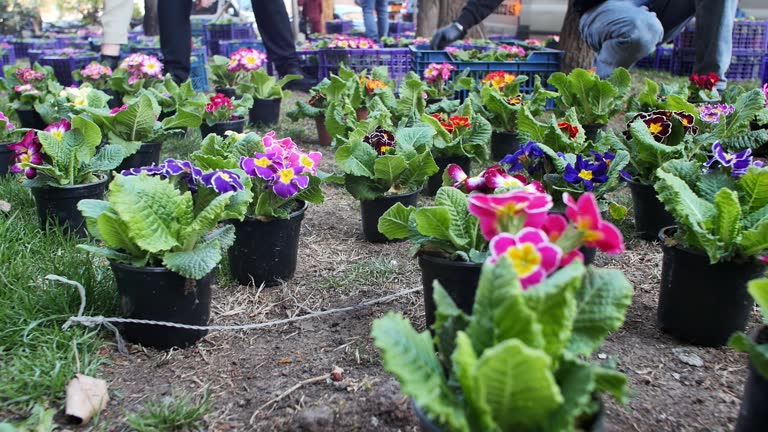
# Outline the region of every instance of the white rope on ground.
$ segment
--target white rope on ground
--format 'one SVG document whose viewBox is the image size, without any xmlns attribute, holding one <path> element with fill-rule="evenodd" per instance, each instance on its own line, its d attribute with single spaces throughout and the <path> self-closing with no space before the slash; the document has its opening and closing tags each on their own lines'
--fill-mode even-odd
<svg viewBox="0 0 768 432">
<path fill-rule="evenodd" d="M 163 326 L 194 330 L 225 331 L 250 330 L 270 327 L 338 313 L 347 312 L 368 307 L 379 303 L 383 303 L 404 295 L 419 291 L 423 288 L 415 288 L 404 290 L 382 297 L 351 306 L 322 311 L 296 317 L 272 321 L 239 325 L 220 325 L 202 326 L 160 321 L 115 317 L 93 316 L 83 316 L 86 303 L 86 295 L 84 287 L 78 282 L 72 281 L 57 275 L 47 275 L 45 279 L 76 286 L 81 298 L 81 303 L 77 316 L 71 317 L 61 327 L 66 330 L 74 324 L 78 324 L 90 327 L 102 325 L 115 333 L 119 352 L 126 352 L 123 340 L 113 323 L 139 324 Z"/>
</svg>

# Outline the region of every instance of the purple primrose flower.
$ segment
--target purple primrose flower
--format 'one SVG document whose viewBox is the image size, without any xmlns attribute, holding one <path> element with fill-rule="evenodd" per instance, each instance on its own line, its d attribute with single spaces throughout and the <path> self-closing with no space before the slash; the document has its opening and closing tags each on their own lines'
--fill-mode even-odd
<svg viewBox="0 0 768 432">
<path fill-rule="evenodd" d="M 202 175 L 201 180 L 206 187 L 213 188 L 216 192 L 221 193 L 236 192 L 244 190 L 244 186 L 240 181 L 239 175 L 231 171 L 223 169 L 219 169 Z"/>
<path fill-rule="evenodd" d="M 574 164 L 567 163 L 562 177 L 571 184 L 577 184 L 582 183 L 587 191 L 593 190 L 594 184 L 607 182 L 608 178 L 607 174 L 608 168 L 608 164 L 604 159 L 599 162 L 593 162 L 585 158 L 579 153 Z"/>
<path fill-rule="evenodd" d="M 719 165 L 723 167 L 730 167 L 732 177 L 739 177 L 745 174 L 750 166 L 763 167 L 762 161 L 753 161 L 752 153 L 752 149 L 747 149 L 735 154 L 730 154 L 724 151 L 719 141 L 713 144 L 712 148 L 713 158 L 707 161 L 704 165 L 711 171 Z"/>
</svg>

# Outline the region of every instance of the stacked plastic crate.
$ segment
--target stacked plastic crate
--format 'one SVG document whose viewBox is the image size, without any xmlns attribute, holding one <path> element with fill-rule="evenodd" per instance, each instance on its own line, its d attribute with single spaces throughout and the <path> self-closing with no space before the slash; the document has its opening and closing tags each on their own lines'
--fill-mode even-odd
<svg viewBox="0 0 768 432">
<path fill-rule="evenodd" d="M 640 69 L 647 69 L 668 72 L 672 72 L 674 48 L 672 45 L 661 45 L 656 48 L 655 51 L 645 58 L 640 60 L 635 66 Z"/>
<path fill-rule="evenodd" d="M 726 74 L 727 80 L 736 81 L 755 80 L 760 78 L 765 68 L 765 59 L 768 47 L 768 21 L 739 20 L 734 23 L 732 39 L 732 55 L 731 64 Z M 674 43 L 673 68 L 673 73 L 685 76 L 692 75 L 696 56 L 696 49 L 695 22 L 691 22 L 676 39 Z"/>
<path fill-rule="evenodd" d="M 208 47 L 208 55 L 215 55 L 221 54 L 219 45 L 219 41 L 241 40 L 248 39 L 252 40 L 256 38 L 253 26 L 250 22 L 239 22 L 217 23 L 212 22 L 205 24 L 205 42 Z"/>
</svg>

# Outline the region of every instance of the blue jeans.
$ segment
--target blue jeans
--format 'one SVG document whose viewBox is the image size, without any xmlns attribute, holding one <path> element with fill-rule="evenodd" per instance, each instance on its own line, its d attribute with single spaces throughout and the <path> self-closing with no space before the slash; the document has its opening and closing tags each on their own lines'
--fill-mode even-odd
<svg viewBox="0 0 768 432">
<path fill-rule="evenodd" d="M 692 18 L 696 17 L 696 62 L 694 66 L 694 73 L 706 73 L 715 72 L 723 79 L 731 60 L 733 22 L 738 4 L 738 0 L 656 0 L 650 11 L 643 0 L 608 0 L 600 5 L 584 13 L 580 20 L 580 30 L 587 44 L 598 53 L 595 63 L 596 73 L 601 77 L 609 76 L 617 66 L 628 68 L 655 50 L 657 45 L 668 42 L 675 38 Z M 725 82 L 718 85 L 724 89 Z"/>
<path fill-rule="evenodd" d="M 365 33 L 367 38 L 377 41 L 388 35 L 388 0 L 362 0 L 362 8 L 364 17 Z M 374 8 L 376 12 L 376 17 L 374 17 Z"/>
</svg>

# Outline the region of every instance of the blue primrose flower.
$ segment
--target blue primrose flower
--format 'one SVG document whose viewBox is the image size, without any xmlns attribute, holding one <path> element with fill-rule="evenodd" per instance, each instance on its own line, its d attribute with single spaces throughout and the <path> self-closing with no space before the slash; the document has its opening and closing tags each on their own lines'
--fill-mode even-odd
<svg viewBox="0 0 768 432">
<path fill-rule="evenodd" d="M 508 167 L 508 172 L 513 173 L 526 170 L 531 174 L 542 169 L 542 163 L 540 160 L 544 155 L 544 153 L 535 141 L 530 141 L 525 144 L 521 144 L 519 150 L 512 154 L 505 156 L 499 163 Z"/>
<path fill-rule="evenodd" d="M 244 190 L 244 187 L 240 180 L 239 175 L 231 171 L 223 169 L 219 169 L 202 175 L 201 179 L 204 185 L 215 190 L 216 192 L 221 193 L 236 192 Z"/>
<path fill-rule="evenodd" d="M 590 152 L 593 156 L 596 163 L 605 162 L 609 169 L 610 169 L 612 163 L 615 158 L 615 155 L 607 151 L 602 154 L 594 150 L 590 150 Z M 625 180 L 632 180 L 632 176 L 624 170 L 620 170 L 620 176 Z"/>
<path fill-rule="evenodd" d="M 605 183 L 608 179 L 608 164 L 604 159 L 599 162 L 592 162 L 583 158 L 581 154 L 577 155 L 575 164 L 567 164 L 562 177 L 568 182 L 572 184 L 583 184 L 587 191 L 592 191 L 596 183 Z"/>
<path fill-rule="evenodd" d="M 734 154 L 727 153 L 722 147 L 721 143 L 718 141 L 713 144 L 712 149 L 713 158 L 707 161 L 704 166 L 710 171 L 719 166 L 730 169 L 732 177 L 740 177 L 746 173 L 750 166 L 763 167 L 763 162 L 753 160 L 751 148 Z"/>
</svg>

